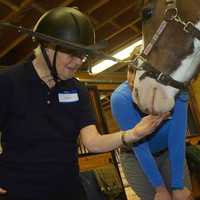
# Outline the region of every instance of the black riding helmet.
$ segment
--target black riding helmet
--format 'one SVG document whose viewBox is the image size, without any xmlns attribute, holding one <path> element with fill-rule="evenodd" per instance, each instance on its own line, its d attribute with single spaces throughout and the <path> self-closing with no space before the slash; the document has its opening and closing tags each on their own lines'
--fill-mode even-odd
<svg viewBox="0 0 200 200">
<path fill-rule="evenodd" d="M 59 7 L 51 10 L 45 13 L 38 21 L 34 29 L 37 32 L 43 33 L 47 35 L 52 36 L 56 38 L 72 42 L 79 44 L 86 45 L 84 46 L 93 45 L 95 42 L 95 34 L 94 29 L 90 21 L 87 16 L 82 13 L 78 10 L 74 8 L 68 7 Z"/>
<path fill-rule="evenodd" d="M 90 21 L 89 18 L 78 10 L 74 8 L 68 7 L 58 7 L 46 12 L 38 21 L 34 29 L 35 32 L 43 33 L 44 34 L 68 42 L 72 42 L 81 45 L 87 46 L 94 45 L 95 43 L 95 34 L 93 26 Z M 64 49 L 58 46 L 59 45 L 55 46 L 55 48 L 56 52 L 54 58 L 54 66 L 51 66 L 47 55 L 46 54 L 45 48 L 46 42 L 39 40 L 37 40 L 41 45 L 42 52 L 54 78 L 58 79 L 55 66 L 56 60 L 56 56 L 57 50 L 62 50 L 67 52 L 68 53 L 74 54 L 78 56 L 83 56 L 86 52 L 85 53 L 83 49 L 76 48 L 70 49 Z"/>
</svg>

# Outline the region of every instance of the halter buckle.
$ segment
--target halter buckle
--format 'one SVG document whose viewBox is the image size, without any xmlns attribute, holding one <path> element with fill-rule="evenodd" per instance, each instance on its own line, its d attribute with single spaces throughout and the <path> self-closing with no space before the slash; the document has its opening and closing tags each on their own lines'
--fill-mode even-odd
<svg viewBox="0 0 200 200">
<path fill-rule="evenodd" d="M 132 66 L 137 70 L 143 70 L 143 64 L 148 61 L 143 57 L 140 55 L 136 57 L 133 61 L 128 64 L 131 66 Z"/>
<path fill-rule="evenodd" d="M 156 79 L 157 81 L 162 83 L 165 79 L 166 81 L 166 75 L 162 72 L 160 72 L 157 77 Z"/>
<path fill-rule="evenodd" d="M 194 26 L 195 27 L 194 23 L 193 23 L 190 21 L 189 21 L 185 23 L 183 30 L 188 33 L 190 31 L 188 29 L 189 25 Z"/>
<path fill-rule="evenodd" d="M 172 5 L 167 5 L 169 6 L 165 9 L 164 16 L 165 20 L 168 21 L 173 21 L 178 15 L 178 10 L 176 6 Z"/>
</svg>

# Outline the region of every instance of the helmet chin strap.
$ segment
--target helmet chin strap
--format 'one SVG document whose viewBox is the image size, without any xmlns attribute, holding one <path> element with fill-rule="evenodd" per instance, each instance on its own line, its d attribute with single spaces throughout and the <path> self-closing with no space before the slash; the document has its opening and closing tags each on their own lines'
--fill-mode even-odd
<svg viewBox="0 0 200 200">
<path fill-rule="evenodd" d="M 60 80 L 58 76 L 56 66 L 56 61 L 57 53 L 58 51 L 56 46 L 55 51 L 53 59 L 53 64 L 51 64 L 50 60 L 47 54 L 45 47 L 42 45 L 41 44 L 41 48 L 42 54 L 48 67 L 53 78 L 56 83 Z"/>
</svg>

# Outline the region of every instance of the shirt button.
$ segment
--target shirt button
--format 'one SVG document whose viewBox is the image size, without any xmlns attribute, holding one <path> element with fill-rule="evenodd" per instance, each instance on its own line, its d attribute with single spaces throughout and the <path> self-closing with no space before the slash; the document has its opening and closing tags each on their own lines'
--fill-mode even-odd
<svg viewBox="0 0 200 200">
<path fill-rule="evenodd" d="M 47 100 L 47 104 L 51 104 L 51 101 L 49 100 Z"/>
</svg>

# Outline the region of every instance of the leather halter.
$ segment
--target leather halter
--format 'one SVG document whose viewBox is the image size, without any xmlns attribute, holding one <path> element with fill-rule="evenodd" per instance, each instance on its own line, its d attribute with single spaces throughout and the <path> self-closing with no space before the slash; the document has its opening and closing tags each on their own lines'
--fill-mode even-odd
<svg viewBox="0 0 200 200">
<path fill-rule="evenodd" d="M 142 53 L 133 60 L 130 64 L 131 65 L 138 70 L 145 70 L 144 74 L 141 75 L 140 80 L 144 79 L 146 76 L 150 77 L 154 79 L 160 83 L 167 86 L 171 86 L 178 89 L 182 90 L 186 90 L 187 88 L 188 83 L 184 82 L 185 83 L 177 81 L 170 76 L 170 74 L 167 74 L 158 70 L 148 62 L 146 58 L 152 50 L 154 46 L 157 42 L 161 35 L 164 31 L 169 23 L 174 22 L 175 22 L 182 25 L 183 29 L 183 31 L 188 33 L 198 40 L 200 40 L 200 30 L 196 28 L 194 24 L 190 21 L 186 22 L 178 15 L 178 10 L 176 4 L 176 0 L 166 0 L 166 8 L 164 14 L 164 19 L 161 23 L 155 34 L 153 36 L 150 42 L 145 48 Z"/>
</svg>

